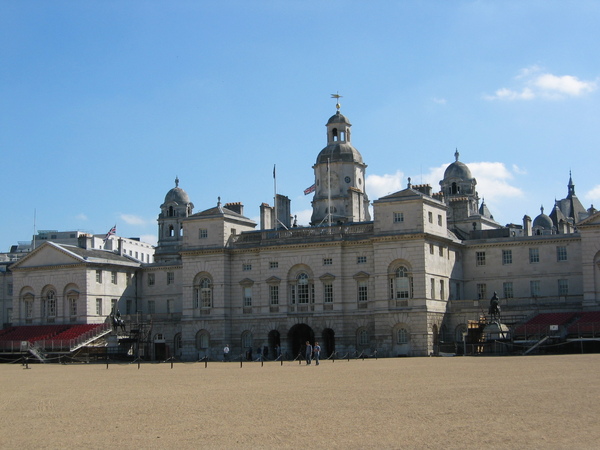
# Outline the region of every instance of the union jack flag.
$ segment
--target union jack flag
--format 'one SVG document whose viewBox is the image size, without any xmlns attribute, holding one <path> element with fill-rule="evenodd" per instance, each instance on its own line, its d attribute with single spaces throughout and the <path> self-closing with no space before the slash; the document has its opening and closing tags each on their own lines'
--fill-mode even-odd
<svg viewBox="0 0 600 450">
<path fill-rule="evenodd" d="M 116 233 L 116 223 L 108 232 L 105 237 L 104 240 L 105 242 L 111 235 L 115 235 Z"/>
<path fill-rule="evenodd" d="M 316 184 L 313 184 L 313 185 L 304 190 L 304 194 L 307 195 L 308 195 L 316 190 Z"/>
</svg>

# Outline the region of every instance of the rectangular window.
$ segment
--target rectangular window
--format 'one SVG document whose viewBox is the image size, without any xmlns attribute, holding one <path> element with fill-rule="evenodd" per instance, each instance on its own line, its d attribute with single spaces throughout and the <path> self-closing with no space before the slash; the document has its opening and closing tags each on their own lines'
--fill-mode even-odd
<svg viewBox="0 0 600 450">
<path fill-rule="evenodd" d="M 278 262 L 276 261 L 271 261 L 269 264 L 269 268 L 272 269 L 277 269 L 278 267 Z"/>
<path fill-rule="evenodd" d="M 102 298 L 97 298 L 96 301 L 96 315 L 100 316 L 103 314 L 102 311 Z"/>
<path fill-rule="evenodd" d="M 508 265 L 512 264 L 512 250 L 502 250 L 502 264 L 504 265 Z"/>
<path fill-rule="evenodd" d="M 269 294 L 270 304 L 271 306 L 275 306 L 279 305 L 279 285 L 270 285 L 269 288 Z"/>
<path fill-rule="evenodd" d="M 118 302 L 118 300 L 116 299 L 111 299 L 111 313 L 116 313 L 118 308 L 117 304 Z"/>
<path fill-rule="evenodd" d="M 167 285 L 170 285 L 174 283 L 174 272 L 167 272 Z"/>
<path fill-rule="evenodd" d="M 324 303 L 333 303 L 333 284 L 331 283 L 328 283 L 324 284 Z"/>
<path fill-rule="evenodd" d="M 153 273 L 148 273 L 148 275 L 147 282 L 148 286 L 154 286 L 155 284 L 155 274 Z"/>
<path fill-rule="evenodd" d="M 487 285 L 485 284 L 477 284 L 477 295 L 479 300 L 482 300 L 487 298 Z"/>
<path fill-rule="evenodd" d="M 323 261 L 323 265 L 332 265 L 332 258 L 324 258 Z"/>
<path fill-rule="evenodd" d="M 532 263 L 539 263 L 540 260 L 539 255 L 539 249 L 537 248 L 529 248 L 529 262 Z"/>
<path fill-rule="evenodd" d="M 367 280 L 362 280 L 358 281 L 358 301 L 361 302 L 367 302 L 368 300 L 368 285 Z"/>
<path fill-rule="evenodd" d="M 246 264 L 243 264 L 242 269 L 244 271 L 251 271 L 252 269 L 252 265 L 248 263 L 244 263 Z"/>
<path fill-rule="evenodd" d="M 117 284 L 118 276 L 116 271 L 112 271 L 111 274 L 111 283 L 113 284 Z"/>
<path fill-rule="evenodd" d="M 428 212 L 428 219 L 429 223 L 433 223 L 433 214 L 432 212 Z"/>
<path fill-rule="evenodd" d="M 404 216 L 402 212 L 394 212 L 393 215 L 393 219 L 394 223 L 399 223 L 404 222 Z"/>
<path fill-rule="evenodd" d="M 69 300 L 69 308 L 70 316 L 73 317 L 77 316 L 77 298 L 75 297 L 70 297 Z"/>
<path fill-rule="evenodd" d="M 559 262 L 563 261 L 567 261 L 567 248 L 563 246 L 559 246 L 556 248 L 557 252 L 557 261 Z"/>
<path fill-rule="evenodd" d="M 208 234 L 208 230 L 206 229 L 199 229 L 199 237 L 200 239 L 204 239 L 207 238 Z"/>
<path fill-rule="evenodd" d="M 511 282 L 504 282 L 503 285 L 503 297 L 506 298 L 514 298 L 513 285 L 513 283 Z"/>
<path fill-rule="evenodd" d="M 155 312 L 155 301 L 153 300 L 149 300 L 148 303 L 148 314 L 154 314 Z"/>
<path fill-rule="evenodd" d="M 482 266 L 486 265 L 486 256 L 485 252 L 481 251 L 477 252 L 476 253 L 476 265 L 478 266 Z"/>
<path fill-rule="evenodd" d="M 444 248 L 443 246 L 439 246 L 439 256 L 443 257 L 444 255 Z"/>
<path fill-rule="evenodd" d="M 429 244 L 429 252 L 432 256 L 434 253 L 434 244 Z"/>
<path fill-rule="evenodd" d="M 33 301 L 25 301 L 25 315 L 26 319 L 32 319 L 33 317 Z"/>
<path fill-rule="evenodd" d="M 252 288 L 251 286 L 247 286 L 243 288 L 243 306 L 246 307 L 251 307 L 252 305 Z"/>
<path fill-rule="evenodd" d="M 167 313 L 170 314 L 174 313 L 174 300 L 172 299 L 167 299 Z"/>
<path fill-rule="evenodd" d="M 430 280 L 430 287 L 431 297 L 432 299 L 436 298 L 435 295 L 435 280 L 436 279 L 432 278 Z"/>
<path fill-rule="evenodd" d="M 437 218 L 438 216 L 438 225 L 441 226 L 442 226 L 442 215 L 438 215 Z"/>
<path fill-rule="evenodd" d="M 98 283 L 102 283 L 102 270 L 96 270 L 96 282 Z"/>
<path fill-rule="evenodd" d="M 531 297 L 539 297 L 540 295 L 541 290 L 540 285 L 540 281 L 538 280 L 533 280 L 535 281 L 530 281 L 530 293 Z"/>
<path fill-rule="evenodd" d="M 568 280 L 566 279 L 558 279 L 558 295 L 561 296 L 567 296 L 568 294 Z"/>
<path fill-rule="evenodd" d="M 365 264 L 367 261 L 367 257 L 365 256 L 358 256 L 357 259 L 357 264 Z"/>
<path fill-rule="evenodd" d="M 445 299 L 445 287 L 444 280 L 440 280 L 440 299 L 443 300 Z"/>
</svg>

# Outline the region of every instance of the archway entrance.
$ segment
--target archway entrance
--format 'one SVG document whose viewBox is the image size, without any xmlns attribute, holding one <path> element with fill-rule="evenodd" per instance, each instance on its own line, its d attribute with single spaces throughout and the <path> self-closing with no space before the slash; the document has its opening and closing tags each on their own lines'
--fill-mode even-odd
<svg viewBox="0 0 600 450">
<path fill-rule="evenodd" d="M 272 359 L 276 359 L 279 355 L 277 350 L 281 351 L 281 340 L 279 331 L 275 330 L 271 330 L 268 335 L 268 342 L 269 354 Z"/>
<path fill-rule="evenodd" d="M 288 338 L 289 346 L 292 352 L 292 357 L 296 357 L 304 348 L 306 341 L 310 341 L 312 345 L 315 339 L 314 336 L 314 332 L 311 327 L 306 324 L 297 324 L 290 329 L 288 333 Z"/>
<path fill-rule="evenodd" d="M 325 354 L 325 358 L 331 356 L 335 351 L 335 335 L 334 331 L 330 328 L 325 328 L 322 333 L 322 341 L 321 346 Z"/>
</svg>

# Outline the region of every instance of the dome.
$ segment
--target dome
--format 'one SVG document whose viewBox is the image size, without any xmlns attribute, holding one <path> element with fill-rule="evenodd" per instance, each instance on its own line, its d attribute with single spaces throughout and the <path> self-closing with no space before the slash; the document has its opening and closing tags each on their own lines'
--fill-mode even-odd
<svg viewBox="0 0 600 450">
<path fill-rule="evenodd" d="M 329 145 L 322 150 L 319 154 L 316 162 L 317 164 L 331 162 L 354 162 L 363 164 L 363 160 L 360 152 L 349 143 L 337 143 L 337 142 Z"/>
<path fill-rule="evenodd" d="M 458 160 L 459 156 L 458 150 L 456 150 L 454 155 L 455 157 L 455 161 L 447 167 L 444 173 L 444 179 L 451 179 L 455 178 L 463 180 L 470 180 L 473 178 L 470 170 L 467 165 L 463 163 Z"/>
<path fill-rule="evenodd" d="M 552 219 L 547 215 L 543 213 L 544 209 L 545 208 L 541 207 L 541 214 L 536 217 L 533 222 L 533 228 L 541 228 L 545 230 L 550 230 L 553 228 L 553 224 Z"/>
<path fill-rule="evenodd" d="M 176 186 L 167 192 L 165 199 L 164 204 L 171 203 L 175 203 L 179 205 L 182 205 L 190 203 L 189 197 L 187 193 L 182 189 L 178 187 L 179 181 L 177 177 L 175 181 Z"/>
<path fill-rule="evenodd" d="M 351 125 L 348 119 L 338 111 L 337 111 L 335 115 L 331 116 L 327 123 L 327 125 L 337 123 L 343 123 L 351 126 Z"/>
</svg>

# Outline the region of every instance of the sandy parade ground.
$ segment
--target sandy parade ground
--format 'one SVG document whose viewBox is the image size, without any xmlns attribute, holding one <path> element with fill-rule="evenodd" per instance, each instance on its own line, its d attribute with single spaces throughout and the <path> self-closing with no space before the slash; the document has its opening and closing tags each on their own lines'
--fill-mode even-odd
<svg viewBox="0 0 600 450">
<path fill-rule="evenodd" d="M 29 370 L 18 364 L 0 364 L 2 393 L 0 431 L 0 448 L 120 448 L 462 448 L 526 448 L 565 449 L 600 448 L 600 354 L 549 356 L 408 358 L 324 361 L 318 366 L 287 362 L 243 363 L 189 363 L 131 364 L 31 364 Z"/>
</svg>

